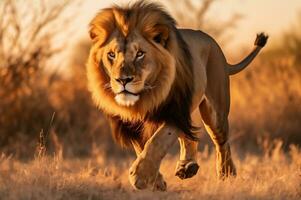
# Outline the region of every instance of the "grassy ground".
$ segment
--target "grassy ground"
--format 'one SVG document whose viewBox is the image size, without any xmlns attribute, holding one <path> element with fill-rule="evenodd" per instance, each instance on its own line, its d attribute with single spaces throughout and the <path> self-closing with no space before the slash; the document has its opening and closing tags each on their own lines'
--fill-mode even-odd
<svg viewBox="0 0 301 200">
<path fill-rule="evenodd" d="M 3 155 L 0 164 L 0 199 L 73 199 L 174 199 L 244 199 L 301 199 L 301 151 L 295 146 L 291 146 L 289 153 L 285 154 L 281 151 L 275 150 L 270 154 L 261 156 L 247 155 L 242 158 L 235 157 L 236 164 L 238 171 L 238 177 L 222 181 L 218 181 L 215 176 L 214 165 L 215 155 L 203 152 L 199 154 L 199 159 L 200 169 L 197 175 L 191 179 L 183 181 L 174 176 L 174 170 L 176 158 L 168 155 L 163 161 L 161 169 L 168 184 L 168 192 L 154 192 L 150 190 L 142 191 L 134 191 L 129 184 L 127 177 L 127 170 L 131 162 L 131 159 L 126 159 L 106 161 L 100 156 L 96 158 L 84 160 L 64 160 L 57 157 L 46 157 L 23 163 Z"/>
</svg>

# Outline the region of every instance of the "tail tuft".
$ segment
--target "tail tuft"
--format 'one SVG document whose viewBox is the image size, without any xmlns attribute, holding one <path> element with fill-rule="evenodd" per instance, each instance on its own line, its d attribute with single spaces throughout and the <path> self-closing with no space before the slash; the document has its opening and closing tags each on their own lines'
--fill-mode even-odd
<svg viewBox="0 0 301 200">
<path fill-rule="evenodd" d="M 257 55 L 260 51 L 266 44 L 269 36 L 262 32 L 262 33 L 257 34 L 257 37 L 254 44 L 255 46 L 255 48 L 253 50 L 244 60 L 239 63 L 235 65 L 231 65 L 227 64 L 230 66 L 229 69 L 229 75 L 233 75 L 241 71 L 248 66 Z"/>
<path fill-rule="evenodd" d="M 264 47 L 266 44 L 269 36 L 262 32 L 263 33 L 257 34 L 257 35 L 254 45 L 262 47 Z"/>
</svg>

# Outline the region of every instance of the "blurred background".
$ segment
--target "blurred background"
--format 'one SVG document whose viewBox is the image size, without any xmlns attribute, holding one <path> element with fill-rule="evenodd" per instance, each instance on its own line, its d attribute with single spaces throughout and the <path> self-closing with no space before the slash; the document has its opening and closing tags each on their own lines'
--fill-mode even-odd
<svg viewBox="0 0 301 200">
<path fill-rule="evenodd" d="M 108 124 L 100 112 L 93 104 L 86 86 L 85 65 L 91 43 L 88 37 L 88 24 L 98 10 L 112 4 L 128 4 L 130 1 L 89 0 L 61 1 L 33 0 L 29 1 L 3 0 L 0 3 L 0 152 L 25 160 L 32 158 L 43 149 L 48 155 L 59 154 L 66 158 L 99 156 L 108 157 L 112 156 L 127 157 L 133 154 L 118 147 L 112 140 Z M 247 69 L 231 78 L 230 136 L 234 151 L 239 155 L 247 153 L 261 154 L 263 150 L 274 149 L 276 144 L 285 150 L 292 144 L 301 145 L 301 2 L 297 0 L 284 1 L 280 0 L 181 0 L 158 1 L 175 17 L 180 27 L 199 29 L 211 35 L 218 41 L 230 63 L 238 62 L 251 51 L 256 33 L 264 31 L 270 35 L 268 45 Z M 204 130 L 199 145 L 200 150 L 212 151 L 212 143 Z"/>
</svg>

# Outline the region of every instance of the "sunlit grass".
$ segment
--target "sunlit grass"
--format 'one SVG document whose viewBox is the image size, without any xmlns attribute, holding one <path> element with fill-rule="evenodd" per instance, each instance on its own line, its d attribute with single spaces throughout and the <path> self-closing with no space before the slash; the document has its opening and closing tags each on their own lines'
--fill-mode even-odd
<svg viewBox="0 0 301 200">
<path fill-rule="evenodd" d="M 23 163 L 3 155 L 0 162 L 0 195 L 2 199 L 103 199 L 216 199 L 284 199 L 300 199 L 301 195 L 301 151 L 295 146 L 291 146 L 291 150 L 287 153 L 277 151 L 277 155 L 269 156 L 257 156 L 248 154 L 243 158 L 235 157 L 238 174 L 237 178 L 231 178 L 225 181 L 218 181 L 215 175 L 215 158 L 214 154 L 199 153 L 199 160 L 200 168 L 198 174 L 191 179 L 183 181 L 174 176 L 174 169 L 177 158 L 171 156 L 167 156 L 162 165 L 161 170 L 168 184 L 168 192 L 154 192 L 149 190 L 143 191 L 134 191 L 129 184 L 127 177 L 127 170 L 132 160 L 128 159 L 115 160 L 112 162 L 105 160 L 101 157 L 90 159 L 78 160 L 80 159 L 67 160 L 57 157 L 46 157 L 38 158 L 27 163 Z"/>
</svg>

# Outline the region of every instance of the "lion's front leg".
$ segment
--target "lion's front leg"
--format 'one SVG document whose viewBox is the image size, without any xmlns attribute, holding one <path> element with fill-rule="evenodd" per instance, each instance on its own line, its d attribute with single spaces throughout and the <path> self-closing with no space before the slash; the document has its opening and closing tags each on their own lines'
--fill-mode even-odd
<svg viewBox="0 0 301 200">
<path fill-rule="evenodd" d="M 199 166 L 197 163 L 197 158 L 196 160 L 197 152 L 198 141 L 193 141 L 183 137 L 179 137 L 180 149 L 180 159 L 177 163 L 175 175 L 182 179 L 185 179 L 193 177 L 197 172 L 199 168 Z"/>
<path fill-rule="evenodd" d="M 164 191 L 166 191 L 167 187 L 167 185 L 161 173 L 159 172 L 158 171 L 158 175 L 155 181 L 153 186 L 153 190 Z M 142 153 L 144 145 L 140 140 L 140 142 L 138 141 L 132 141 L 132 144 L 134 148 L 135 152 L 137 156 L 137 157 Z"/>
<path fill-rule="evenodd" d="M 138 156 L 132 165 L 129 171 L 129 179 L 134 188 L 139 189 L 144 189 L 148 187 L 152 188 L 156 188 L 156 180 L 160 177 L 159 170 L 161 161 L 166 154 L 168 150 L 176 141 L 178 137 L 179 131 L 175 128 L 164 123 L 156 132 L 146 143 L 142 152 Z"/>
</svg>

